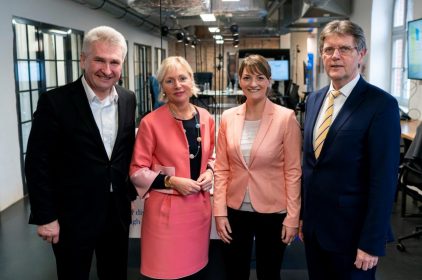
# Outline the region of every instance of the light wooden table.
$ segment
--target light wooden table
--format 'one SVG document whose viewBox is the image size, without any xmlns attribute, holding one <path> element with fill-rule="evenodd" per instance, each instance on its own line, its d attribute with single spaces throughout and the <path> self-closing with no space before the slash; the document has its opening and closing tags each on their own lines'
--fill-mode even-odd
<svg viewBox="0 0 422 280">
<path fill-rule="evenodd" d="M 401 137 L 408 140 L 413 141 L 413 140 L 415 137 L 417 128 L 421 122 L 422 121 L 417 120 L 403 121 L 403 120 L 400 122 L 401 126 Z"/>
</svg>

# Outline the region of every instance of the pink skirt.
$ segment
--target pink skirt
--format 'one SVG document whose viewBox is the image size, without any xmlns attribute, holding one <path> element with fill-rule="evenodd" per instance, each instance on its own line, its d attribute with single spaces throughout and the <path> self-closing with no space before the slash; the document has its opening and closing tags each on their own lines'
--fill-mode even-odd
<svg viewBox="0 0 422 280">
<path fill-rule="evenodd" d="M 145 200 L 144 211 L 141 230 L 141 273 L 147 277 L 163 279 L 175 279 L 185 277 L 193 274 L 205 267 L 208 261 L 208 255 L 211 221 L 211 214 L 210 197 L 209 193 L 200 192 L 198 194 L 186 196 L 166 194 L 155 191 L 151 191 L 149 197 Z"/>
</svg>

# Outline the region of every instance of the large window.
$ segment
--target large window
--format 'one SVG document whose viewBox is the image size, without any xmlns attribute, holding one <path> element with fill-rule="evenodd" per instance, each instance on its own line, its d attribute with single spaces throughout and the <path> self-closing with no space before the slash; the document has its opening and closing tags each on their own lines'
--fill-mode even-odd
<svg viewBox="0 0 422 280">
<path fill-rule="evenodd" d="M 142 116 L 152 110 L 152 106 L 150 92 L 150 87 L 148 81 L 148 77 L 152 72 L 152 62 L 151 47 L 149 46 L 138 44 L 134 44 L 134 64 L 135 86 L 135 91 L 137 103 L 136 117 L 138 123 Z"/>
<path fill-rule="evenodd" d="M 392 63 L 391 94 L 396 97 L 400 105 L 407 107 L 408 105 L 410 86 L 410 82 L 407 78 L 407 67 L 406 63 L 407 59 L 406 43 L 407 33 L 407 23 L 410 19 L 408 15 L 412 15 L 409 11 L 411 6 L 411 0 L 395 0 L 394 3 L 392 46 Z"/>
<path fill-rule="evenodd" d="M 127 46 L 127 53 L 124 62 L 122 66 L 122 70 L 121 77 L 119 83 L 119 85 L 125 88 L 129 89 L 129 71 L 128 67 L 129 63 L 128 64 L 129 53 L 129 49 Z M 128 45 L 128 43 L 126 40 L 126 45 Z"/>
<path fill-rule="evenodd" d="M 19 132 L 20 138 L 21 158 L 22 166 L 26 153 L 27 143 L 32 122 L 32 116 L 36 108 L 39 95 L 48 90 L 65 84 L 75 80 L 81 75 L 81 70 L 79 66 L 79 59 L 82 41 L 83 32 L 16 17 L 14 17 L 12 21 L 14 36 L 14 49 L 15 83 L 18 108 Z"/>
<path fill-rule="evenodd" d="M 159 66 L 160 66 L 162 61 L 166 58 L 166 50 L 161 48 L 155 48 L 155 54 L 154 73 L 157 73 Z"/>
</svg>

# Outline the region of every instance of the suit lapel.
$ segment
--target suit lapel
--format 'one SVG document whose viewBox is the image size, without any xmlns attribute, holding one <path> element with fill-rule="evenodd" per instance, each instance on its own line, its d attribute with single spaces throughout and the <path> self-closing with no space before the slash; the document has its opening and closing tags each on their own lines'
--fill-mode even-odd
<svg viewBox="0 0 422 280">
<path fill-rule="evenodd" d="M 310 131 L 306 134 L 308 137 L 307 141 L 312 144 L 312 149 L 313 151 L 313 146 L 314 128 L 320 111 L 323 105 L 324 100 L 327 92 L 328 91 L 328 87 L 325 88 L 317 92 L 312 104 L 307 104 L 306 113 L 306 119 L 307 127 Z"/>
<path fill-rule="evenodd" d="M 339 112 L 337 116 L 333 122 L 328 133 L 323 147 L 321 153 L 320 158 L 324 152 L 324 147 L 330 147 L 333 143 L 337 134 L 341 128 L 344 124 L 351 116 L 363 101 L 365 100 L 366 96 L 364 93 L 366 86 L 366 82 L 361 77 L 359 81 L 352 91 L 350 95 Z"/>
<path fill-rule="evenodd" d="M 236 110 L 233 126 L 233 131 L 231 132 L 232 136 L 233 142 L 236 148 L 236 152 L 239 159 L 247 169 L 247 165 L 240 149 L 240 141 L 243 129 L 245 117 L 246 106 L 247 105 L 243 104 Z"/>
<path fill-rule="evenodd" d="M 111 157 L 113 157 L 113 156 L 115 152 L 115 147 L 118 147 L 119 143 L 121 140 L 123 126 L 125 122 L 124 118 L 127 114 L 123 113 L 127 111 L 127 106 L 126 97 L 123 93 L 121 88 L 116 87 L 116 91 L 118 95 L 118 104 L 117 108 L 118 112 L 118 124 L 116 137 Z"/>
<path fill-rule="evenodd" d="M 249 166 L 251 166 L 256 156 L 259 152 L 258 151 L 271 125 L 273 118 L 274 111 L 273 103 L 269 100 L 267 98 L 265 105 L 264 111 L 258 131 L 252 146 L 250 156 Z"/>
<path fill-rule="evenodd" d="M 86 95 L 85 90 L 82 84 L 81 77 L 74 84 L 74 89 L 71 95 L 72 100 L 80 116 L 81 120 L 87 127 L 87 131 L 92 134 L 92 139 L 96 142 L 96 146 L 101 148 L 105 156 L 108 158 L 104 145 L 102 141 L 101 136 L 93 115 Z"/>
</svg>

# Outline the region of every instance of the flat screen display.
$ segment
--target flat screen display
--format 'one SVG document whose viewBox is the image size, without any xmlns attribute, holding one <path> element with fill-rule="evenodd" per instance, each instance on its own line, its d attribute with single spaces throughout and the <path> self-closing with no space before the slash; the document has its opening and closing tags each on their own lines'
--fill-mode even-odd
<svg viewBox="0 0 422 280">
<path fill-rule="evenodd" d="M 413 79 L 422 80 L 422 19 L 412 21 L 408 22 L 408 79 Z"/>
<path fill-rule="evenodd" d="M 289 80 L 289 65 L 288 60 L 269 60 L 268 62 L 271 68 L 272 78 L 272 80 L 277 81 L 282 81 Z"/>
</svg>

